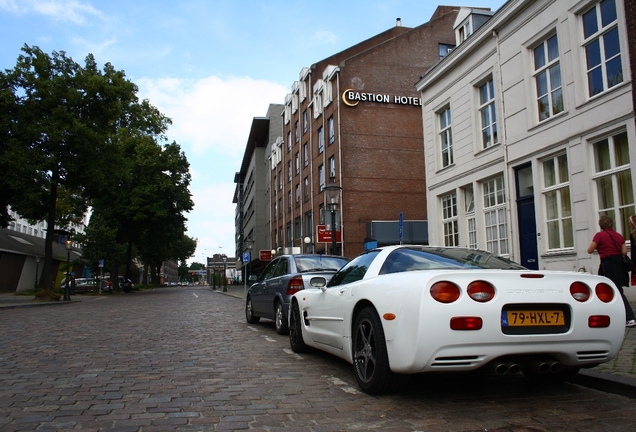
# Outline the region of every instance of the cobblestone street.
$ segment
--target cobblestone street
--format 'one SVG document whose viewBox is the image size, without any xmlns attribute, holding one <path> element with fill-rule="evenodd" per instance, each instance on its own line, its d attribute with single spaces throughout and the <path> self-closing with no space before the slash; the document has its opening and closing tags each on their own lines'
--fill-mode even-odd
<svg viewBox="0 0 636 432">
<path fill-rule="evenodd" d="M 636 420 L 636 406 L 633 399 L 572 384 L 536 386 L 521 377 L 483 377 L 451 376 L 440 378 L 416 377 L 411 387 L 399 394 L 372 397 L 359 391 L 349 364 L 320 352 L 298 355 L 290 351 L 288 337 L 277 335 L 271 321 L 249 326 L 244 319 L 243 300 L 205 287 L 166 288 L 111 296 L 81 296 L 81 301 L 48 307 L 0 308 L 0 431 L 55 430 L 129 431 L 214 430 L 362 431 L 367 430 L 413 431 L 531 430 L 632 431 Z"/>
</svg>

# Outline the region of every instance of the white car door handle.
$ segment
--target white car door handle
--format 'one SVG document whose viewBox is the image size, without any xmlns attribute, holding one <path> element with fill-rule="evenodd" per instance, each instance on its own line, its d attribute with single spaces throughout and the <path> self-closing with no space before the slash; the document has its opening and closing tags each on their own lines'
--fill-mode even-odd
<svg viewBox="0 0 636 432">
<path fill-rule="evenodd" d="M 341 288 L 343 289 L 340 289 L 339 293 L 340 295 L 344 295 L 347 291 L 347 289 L 345 288 Z"/>
</svg>

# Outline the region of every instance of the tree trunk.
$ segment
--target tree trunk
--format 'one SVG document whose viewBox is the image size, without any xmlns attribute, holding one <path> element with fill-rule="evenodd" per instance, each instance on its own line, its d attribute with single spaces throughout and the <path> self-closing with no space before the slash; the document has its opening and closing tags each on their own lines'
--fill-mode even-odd
<svg viewBox="0 0 636 432">
<path fill-rule="evenodd" d="M 52 274 L 53 262 L 53 244 L 55 227 L 57 194 L 59 175 L 57 171 L 54 171 L 52 175 L 51 184 L 51 188 L 49 196 L 47 223 L 47 227 L 45 241 L 45 257 L 42 277 L 39 280 L 40 286 L 43 282 L 45 291 L 51 291 L 54 289 L 55 279 Z"/>
</svg>

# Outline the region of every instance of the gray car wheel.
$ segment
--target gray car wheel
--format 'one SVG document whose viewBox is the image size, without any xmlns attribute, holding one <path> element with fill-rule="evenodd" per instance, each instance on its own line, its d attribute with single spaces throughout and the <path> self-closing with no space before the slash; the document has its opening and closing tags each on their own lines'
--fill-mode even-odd
<svg viewBox="0 0 636 432">
<path fill-rule="evenodd" d="M 250 324 L 256 324 L 260 321 L 260 317 L 254 316 L 253 312 L 253 308 L 252 301 L 250 297 L 248 297 L 246 301 L 245 311 L 246 321 Z"/>
<path fill-rule="evenodd" d="M 277 333 L 281 335 L 285 335 L 289 333 L 288 323 L 287 319 L 288 317 L 284 315 L 284 310 L 283 305 L 279 302 L 277 302 L 275 308 L 275 328 Z"/>
</svg>

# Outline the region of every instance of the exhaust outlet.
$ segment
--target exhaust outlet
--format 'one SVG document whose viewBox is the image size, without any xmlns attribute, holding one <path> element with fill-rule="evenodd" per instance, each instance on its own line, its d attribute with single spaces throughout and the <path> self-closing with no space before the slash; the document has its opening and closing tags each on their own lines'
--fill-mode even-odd
<svg viewBox="0 0 636 432">
<path fill-rule="evenodd" d="M 509 372 L 508 371 L 509 369 L 507 364 L 503 363 L 495 363 L 491 364 L 491 366 L 492 371 L 497 375 L 504 375 Z"/>
<path fill-rule="evenodd" d="M 509 374 L 513 375 L 518 373 L 521 372 L 521 366 L 518 364 L 514 363 L 510 363 L 507 365 L 508 369 L 508 374 Z"/>
<path fill-rule="evenodd" d="M 552 362 L 549 369 L 551 373 L 557 373 L 561 371 L 562 369 L 562 364 L 559 362 Z"/>
<path fill-rule="evenodd" d="M 551 365 L 544 361 L 536 360 L 531 362 L 530 363 L 530 367 L 533 371 L 538 373 L 541 374 L 546 374 L 550 372 L 550 369 Z"/>
</svg>

